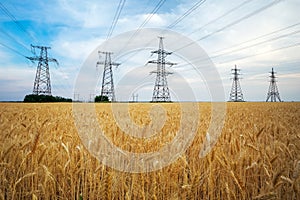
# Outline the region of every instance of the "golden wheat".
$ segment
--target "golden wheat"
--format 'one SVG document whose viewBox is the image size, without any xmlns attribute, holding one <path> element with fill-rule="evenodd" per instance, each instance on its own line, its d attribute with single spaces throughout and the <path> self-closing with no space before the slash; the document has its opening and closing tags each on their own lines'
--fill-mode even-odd
<svg viewBox="0 0 300 200">
<path fill-rule="evenodd" d="M 299 137 L 300 123 L 300 103 L 227 103 L 227 110 L 226 119 L 221 135 L 212 151 L 204 158 L 199 158 L 199 152 L 206 137 L 211 117 L 211 105 L 207 103 L 199 103 L 200 115 L 199 126 L 195 137 L 190 147 L 174 163 L 157 171 L 145 173 L 130 173 L 117 171 L 104 165 L 89 153 L 81 141 L 76 128 L 72 112 L 72 104 L 63 103 L 45 104 L 0 103 L 0 110 L 0 199 L 299 199 L 300 172 L 300 141 Z M 166 120 L 161 130 L 157 131 L 155 135 L 145 139 L 130 136 L 116 124 L 110 104 L 96 104 L 96 110 L 99 124 L 107 137 L 114 144 L 124 150 L 139 153 L 156 151 L 172 140 L 179 128 L 181 119 L 180 104 L 173 103 L 159 105 L 165 108 Z M 140 126 L 151 124 L 151 108 L 154 104 L 144 104 L 129 104 L 129 111 L 131 119 Z M 150 130 L 144 129 L 145 134 Z M 152 127 L 154 131 L 158 127 Z"/>
</svg>

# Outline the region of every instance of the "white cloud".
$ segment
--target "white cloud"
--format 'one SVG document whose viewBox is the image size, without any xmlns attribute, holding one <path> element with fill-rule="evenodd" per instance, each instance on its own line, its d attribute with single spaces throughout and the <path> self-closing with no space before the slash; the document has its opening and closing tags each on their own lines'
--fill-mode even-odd
<svg viewBox="0 0 300 200">
<path fill-rule="evenodd" d="M 33 87 L 33 83 L 35 75 L 35 70 L 36 69 L 22 66 L 13 66 L 9 65 L 5 67 L 7 68 L 0 68 L 0 83 L 1 81 L 0 88 L 0 101 L 7 100 L 23 100 L 24 96 L 27 94 L 32 92 Z"/>
<path fill-rule="evenodd" d="M 76 66 L 80 65 L 95 48 L 101 44 L 103 40 L 98 38 L 88 38 L 85 40 L 78 40 L 75 38 L 69 37 L 66 35 L 61 35 L 63 36 L 59 36 L 56 40 L 52 42 L 53 50 L 57 55 L 67 58 L 67 60 L 74 62 L 72 63 L 77 63 Z"/>
</svg>

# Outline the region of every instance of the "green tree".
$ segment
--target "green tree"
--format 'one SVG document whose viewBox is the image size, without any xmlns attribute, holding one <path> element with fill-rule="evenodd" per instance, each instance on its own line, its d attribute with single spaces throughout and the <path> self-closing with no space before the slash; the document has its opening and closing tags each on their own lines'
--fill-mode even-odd
<svg viewBox="0 0 300 200">
<path fill-rule="evenodd" d="M 60 96 L 44 95 L 40 95 L 30 94 L 25 96 L 23 102 L 72 102 L 72 99 L 60 97 Z"/>
<path fill-rule="evenodd" d="M 109 98 L 106 96 L 102 96 L 100 95 L 95 97 L 95 102 L 109 102 Z"/>
</svg>

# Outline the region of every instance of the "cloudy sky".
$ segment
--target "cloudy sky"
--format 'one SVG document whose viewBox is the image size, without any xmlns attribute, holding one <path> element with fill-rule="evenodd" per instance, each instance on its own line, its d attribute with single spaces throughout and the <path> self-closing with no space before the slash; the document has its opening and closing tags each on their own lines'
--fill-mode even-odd
<svg viewBox="0 0 300 200">
<path fill-rule="evenodd" d="M 125 44 L 135 43 L 137 38 L 147 37 L 142 30 L 149 28 L 158 28 L 167 30 L 160 32 L 164 39 L 166 49 L 174 52 L 167 60 L 178 63 L 170 69 L 166 68 L 174 74 L 168 76 L 169 86 L 174 99 L 208 101 L 212 99 L 212 80 L 221 80 L 225 100 L 228 100 L 232 82 L 230 71 L 236 64 L 241 69 L 242 77 L 241 84 L 244 95 L 245 101 L 264 101 L 269 86 L 268 73 L 273 66 L 278 76 L 278 86 L 281 98 L 285 101 L 300 101 L 300 0 L 294 0 L 154 0 L 114 0 L 110 1 L 98 0 L 82 1 L 78 0 L 34 1 L 3 0 L 0 4 L 0 101 L 13 100 L 22 100 L 26 94 L 32 93 L 37 63 L 30 62 L 25 56 L 33 56 L 30 45 L 50 46 L 49 56 L 55 58 L 59 61 L 59 67 L 51 62 L 50 67 L 52 90 L 53 95 L 73 98 L 74 94 L 79 94 L 80 100 L 88 100 L 92 95 L 100 93 L 100 83 L 103 70 L 100 66 L 96 67 L 97 61 L 102 61 L 105 57 L 96 55 L 98 50 L 105 51 L 109 50 L 111 43 L 103 43 L 108 39 L 120 45 L 118 50 L 123 51 L 122 55 L 114 52 L 113 61 L 122 64 L 117 68 L 113 69 L 117 100 L 127 100 L 131 98 L 132 93 L 139 94 L 139 100 L 151 100 L 156 75 L 149 73 L 155 69 L 155 65 L 146 64 L 148 60 L 155 60 L 156 56 L 151 54 L 151 50 L 156 50 L 155 43 L 158 47 L 158 32 L 148 29 L 147 40 L 152 41 L 151 45 L 132 51 L 125 52 L 128 48 Z M 181 56 L 194 53 L 190 46 L 182 45 L 181 54 L 178 48 L 182 39 L 176 40 L 172 35 L 168 35 L 168 31 L 180 34 L 187 39 L 193 40 L 201 49 L 198 60 L 211 60 L 206 65 L 217 70 L 213 73 L 203 71 L 199 75 L 192 64 L 193 60 Z M 79 83 L 77 77 L 88 64 L 92 80 L 96 78 L 97 84 L 90 88 L 84 81 L 80 83 L 85 90 L 85 94 L 75 90 L 75 85 Z M 118 6 L 121 11 L 113 29 L 111 29 Z M 193 98 L 188 94 L 184 94 L 185 87 L 191 88 L 194 94 Z"/>
</svg>

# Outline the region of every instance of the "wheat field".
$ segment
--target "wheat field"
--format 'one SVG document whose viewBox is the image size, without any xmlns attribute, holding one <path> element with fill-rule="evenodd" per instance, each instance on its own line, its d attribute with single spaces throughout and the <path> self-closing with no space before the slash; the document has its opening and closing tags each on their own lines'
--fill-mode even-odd
<svg viewBox="0 0 300 200">
<path fill-rule="evenodd" d="M 71 103 L 38 104 L 6 103 L 0 103 L 0 199 L 152 199 L 290 199 L 300 199 L 300 103 L 249 103 L 226 103 L 227 113 L 222 133 L 212 151 L 204 158 L 199 158 L 199 151 L 205 138 L 206 131 L 210 123 L 211 111 L 211 103 L 199 103 L 200 116 L 198 129 L 191 145 L 175 162 L 159 170 L 146 173 L 137 173 L 121 172 L 102 164 L 93 156 L 89 152 L 82 143 L 75 125 Z M 115 122 L 110 104 L 97 104 L 96 109 L 99 125 L 108 137 L 114 144 L 127 151 L 142 152 L 155 151 L 171 141 L 175 135 L 180 122 L 180 105 L 176 103 L 162 104 L 165 110 L 167 118 L 162 128 L 155 137 L 146 141 L 138 138 L 131 137 L 122 131 Z M 131 119 L 136 123 L 141 125 L 150 124 L 149 110 L 153 104 L 147 103 L 129 104 Z"/>
</svg>

